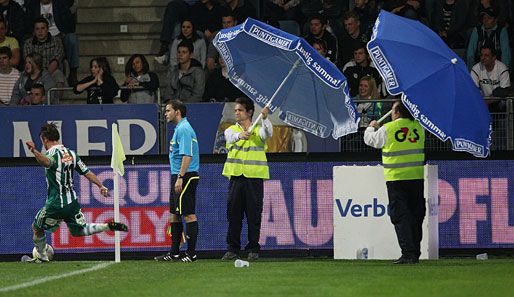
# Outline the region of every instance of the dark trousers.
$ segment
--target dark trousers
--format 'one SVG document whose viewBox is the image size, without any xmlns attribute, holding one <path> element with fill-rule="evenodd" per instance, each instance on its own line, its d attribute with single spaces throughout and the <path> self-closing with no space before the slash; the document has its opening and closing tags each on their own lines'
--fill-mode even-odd
<svg viewBox="0 0 514 297">
<path fill-rule="evenodd" d="M 386 181 L 388 191 L 390 214 L 391 221 L 394 226 L 399 244 L 404 258 L 418 259 L 421 253 L 420 249 L 420 245 L 422 238 L 422 225 L 426 210 L 424 195 L 424 180 L 403 180 L 401 181 Z"/>
<path fill-rule="evenodd" d="M 166 8 L 165 13 L 163 17 L 163 21 L 162 28 L 160 36 L 160 41 L 167 44 L 171 43 L 173 33 L 176 25 L 181 23 L 185 18 L 189 16 L 189 5 L 182 0 L 171 0 L 168 4 Z"/>
<path fill-rule="evenodd" d="M 260 248 L 259 242 L 262 212 L 263 208 L 263 180 L 255 178 L 247 178 L 243 176 L 239 176 L 230 178 L 229 189 L 229 196 L 228 200 L 227 213 L 229 224 L 227 237 L 228 251 L 239 254 L 241 246 L 241 242 L 240 238 L 242 227 L 242 221 L 245 214 L 247 219 L 248 229 L 248 243 L 244 249 L 250 252 L 259 252 Z"/>
</svg>

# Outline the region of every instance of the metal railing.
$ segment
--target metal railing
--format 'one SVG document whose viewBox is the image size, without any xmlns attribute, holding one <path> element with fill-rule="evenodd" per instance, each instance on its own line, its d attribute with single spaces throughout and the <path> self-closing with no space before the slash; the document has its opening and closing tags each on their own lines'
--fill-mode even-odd
<svg viewBox="0 0 514 297">
<path fill-rule="evenodd" d="M 506 104 L 506 111 L 502 112 L 491 112 L 492 121 L 493 127 L 492 142 L 491 150 L 514 150 L 514 122 L 513 101 L 514 97 L 501 98 L 497 97 L 485 97 L 484 100 L 504 100 Z M 363 140 L 363 134 L 366 127 L 361 127 L 359 132 L 345 136 L 340 139 L 341 149 L 342 152 L 360 152 L 373 151 L 376 150 L 366 145 Z M 426 142 L 425 146 L 427 151 L 435 152 L 448 151 L 452 151 L 452 145 L 450 141 L 443 142 L 434 135 L 430 133 L 426 133 Z M 377 120 L 391 109 L 392 103 L 398 99 L 380 99 L 378 100 L 354 100 L 354 104 L 365 103 L 383 103 L 382 112 L 375 116 L 368 116 L 370 121 Z"/>
<path fill-rule="evenodd" d="M 504 100 L 506 104 L 506 112 L 491 112 L 493 127 L 492 143 L 491 150 L 514 150 L 514 105 L 513 103 L 514 97 L 498 98 L 500 97 L 485 97 L 484 100 Z M 340 138 L 340 152 L 366 152 L 376 150 L 364 144 L 363 135 L 365 127 L 361 127 L 358 132 Z M 161 91 L 159 87 L 156 92 L 157 102 L 159 106 L 159 137 L 161 144 L 160 150 L 162 154 L 167 151 L 167 124 L 165 116 L 165 107 L 162 103 L 161 98 Z M 436 152 L 451 151 L 452 146 L 450 141 L 443 142 L 430 133 L 426 133 L 426 151 Z M 383 103 L 382 112 L 374 116 L 368 116 L 370 121 L 376 120 L 391 109 L 392 105 L 397 99 L 379 99 L 377 100 L 354 100 L 354 104 L 365 103 Z M 52 92 L 65 91 L 73 91 L 71 87 L 58 87 L 47 90 L 47 100 L 49 106 Z M 145 90 L 144 88 L 137 86 L 133 90 Z M 131 88 L 125 87 L 120 87 L 121 90 L 128 90 Z"/>
<path fill-rule="evenodd" d="M 74 87 L 53 87 L 55 88 L 50 88 L 47 92 L 47 105 L 51 105 L 51 97 L 52 93 L 62 91 L 73 91 Z M 147 90 L 141 86 L 137 86 L 132 88 L 126 86 L 122 86 L 121 85 L 120 90 Z M 161 92 L 160 88 L 157 88 L 155 94 L 157 101 L 157 103 L 160 107 L 161 103 Z M 98 87 L 94 87 L 98 89 L 100 88 Z"/>
</svg>

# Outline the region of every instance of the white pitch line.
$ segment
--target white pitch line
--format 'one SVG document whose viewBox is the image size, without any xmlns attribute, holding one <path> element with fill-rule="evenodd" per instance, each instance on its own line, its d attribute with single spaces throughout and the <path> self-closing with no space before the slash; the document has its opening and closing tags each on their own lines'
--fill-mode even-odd
<svg viewBox="0 0 514 297">
<path fill-rule="evenodd" d="M 12 286 L 3 288 L 0 288 L 0 292 L 6 292 L 29 287 L 53 280 L 64 278 L 75 275 L 89 272 L 98 270 L 106 267 L 110 265 L 116 263 L 114 262 L 110 262 L 108 263 L 104 263 L 94 266 L 90 268 L 79 270 L 67 273 L 60 275 L 51 276 L 40 279 L 33 281 Z M 41 264 L 44 265 L 46 264 Z"/>
</svg>

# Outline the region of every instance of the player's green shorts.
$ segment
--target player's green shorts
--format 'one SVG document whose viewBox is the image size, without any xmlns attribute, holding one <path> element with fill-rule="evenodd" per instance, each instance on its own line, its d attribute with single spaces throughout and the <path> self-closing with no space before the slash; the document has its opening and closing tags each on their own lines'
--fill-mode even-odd
<svg viewBox="0 0 514 297">
<path fill-rule="evenodd" d="M 85 219 L 78 202 L 76 200 L 63 208 L 47 208 L 47 205 L 40 209 L 36 216 L 34 220 L 34 224 L 37 228 L 41 230 L 45 230 L 49 232 L 54 232 L 58 227 L 62 221 L 66 222 L 68 228 L 73 236 L 80 236 L 84 226 L 86 223 Z"/>
</svg>

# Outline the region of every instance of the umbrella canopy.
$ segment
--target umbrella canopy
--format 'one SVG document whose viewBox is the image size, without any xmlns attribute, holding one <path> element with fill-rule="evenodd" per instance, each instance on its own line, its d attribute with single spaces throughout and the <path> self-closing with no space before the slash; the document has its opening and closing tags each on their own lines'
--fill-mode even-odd
<svg viewBox="0 0 514 297">
<path fill-rule="evenodd" d="M 234 27 L 222 30 L 217 34 L 213 42 L 220 54 L 227 68 L 230 81 L 250 98 L 262 107 L 269 105 L 271 113 L 280 108 L 279 116 L 285 123 L 324 138 L 331 134 L 334 139 L 357 131 L 359 117 L 355 107 L 349 95 L 346 79 L 337 67 L 317 53 L 304 39 L 287 33 L 249 17 L 244 23 Z"/>
<path fill-rule="evenodd" d="M 392 95 L 402 94 L 402 100 L 404 104 L 423 127 L 443 141 L 451 138 L 454 151 L 466 151 L 477 157 L 486 157 L 489 153 L 489 147 L 491 143 L 491 118 L 485 102 L 481 94 L 471 78 L 465 63 L 429 28 L 419 22 L 398 16 L 382 10 L 375 24 L 371 40 L 367 46 L 370 55 L 386 84 L 388 90 Z"/>
</svg>

